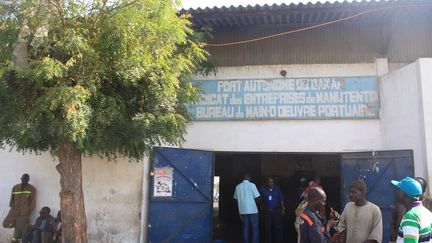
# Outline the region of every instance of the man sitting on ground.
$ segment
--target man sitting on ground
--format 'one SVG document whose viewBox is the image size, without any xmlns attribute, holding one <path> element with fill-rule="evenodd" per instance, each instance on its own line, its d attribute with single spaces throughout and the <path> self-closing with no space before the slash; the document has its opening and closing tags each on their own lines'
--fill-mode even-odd
<svg viewBox="0 0 432 243">
<path fill-rule="evenodd" d="M 25 243 L 52 243 L 53 235 L 55 230 L 53 225 L 55 218 L 50 215 L 51 211 L 49 207 L 43 207 L 40 212 L 40 216 L 36 220 L 35 225 L 28 225 L 24 231 L 22 235 L 22 242 Z"/>
</svg>

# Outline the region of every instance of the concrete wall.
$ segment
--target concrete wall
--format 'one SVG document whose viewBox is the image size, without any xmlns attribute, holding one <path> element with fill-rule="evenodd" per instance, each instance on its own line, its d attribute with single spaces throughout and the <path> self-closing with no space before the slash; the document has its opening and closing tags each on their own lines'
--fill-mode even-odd
<svg viewBox="0 0 432 243">
<path fill-rule="evenodd" d="M 432 196 L 432 133 L 432 58 L 427 59 L 420 59 L 419 63 L 420 71 L 421 86 L 422 98 L 422 110 L 424 125 L 425 146 L 426 160 L 424 161 L 429 179 L 429 192 Z"/>
<path fill-rule="evenodd" d="M 336 152 L 370 150 L 376 150 L 381 149 L 379 119 L 364 119 L 352 120 L 346 119 L 344 120 L 284 120 L 262 121 L 208 121 L 196 122 L 189 128 L 183 148 L 189 148 L 220 151 L 256 151 L 279 152 Z M 220 68 L 216 76 L 202 77 L 195 77 L 199 79 L 224 79 L 247 78 L 278 78 L 282 69 L 287 71 L 286 77 L 331 77 L 354 76 L 365 76 L 376 75 L 377 69 L 375 63 L 364 63 L 362 64 L 327 64 L 305 65 L 280 65 L 258 66 L 228 67 Z"/>
<path fill-rule="evenodd" d="M 414 149 L 415 175 L 426 178 L 432 174 L 431 166 L 432 154 L 432 78 L 432 59 L 419 59 L 418 61 L 386 75 L 382 76 L 380 85 L 381 113 L 381 123 L 382 143 L 384 149 Z"/>
<path fill-rule="evenodd" d="M 83 158 L 83 185 L 85 197 L 89 242 L 138 242 L 140 231 L 140 219 L 143 163 L 130 162 L 124 159 L 116 161 L 106 161 L 96 158 Z M 57 163 L 50 154 L 32 155 L 25 155 L 7 150 L 0 150 L 0 219 L 3 220 L 9 209 L 9 202 L 12 186 L 20 182 L 20 178 L 23 173 L 29 173 L 31 177 L 30 183 L 37 187 L 37 210 L 32 215 L 32 223 L 35 218 L 39 209 L 44 206 L 49 206 L 52 210 L 53 217 L 57 214 L 59 207 L 59 175 L 55 168 Z M 0 242 L 8 242 L 13 230 L 0 228 Z"/>
</svg>

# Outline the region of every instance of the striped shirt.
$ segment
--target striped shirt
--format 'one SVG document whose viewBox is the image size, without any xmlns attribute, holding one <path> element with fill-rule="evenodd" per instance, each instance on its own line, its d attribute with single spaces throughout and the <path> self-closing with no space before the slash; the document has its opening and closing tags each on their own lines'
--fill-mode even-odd
<svg viewBox="0 0 432 243">
<path fill-rule="evenodd" d="M 420 201 L 414 203 L 414 207 L 407 211 L 402 220 L 399 229 L 398 234 L 397 243 L 432 243 L 432 213 L 424 207 Z"/>
</svg>

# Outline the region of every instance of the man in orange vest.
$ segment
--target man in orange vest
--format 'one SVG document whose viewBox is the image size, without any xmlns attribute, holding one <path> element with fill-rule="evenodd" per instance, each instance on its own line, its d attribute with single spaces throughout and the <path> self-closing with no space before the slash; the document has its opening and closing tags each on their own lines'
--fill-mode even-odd
<svg viewBox="0 0 432 243">
<path fill-rule="evenodd" d="M 322 189 L 318 187 L 313 187 L 308 193 L 308 203 L 306 208 L 300 216 L 301 220 L 300 229 L 300 243 L 326 243 L 330 242 L 329 236 L 326 230 L 325 223 L 323 218 L 319 213 L 321 209 L 325 206 L 326 202 L 326 194 Z"/>
<path fill-rule="evenodd" d="M 30 222 L 29 217 L 31 213 L 35 208 L 36 204 L 36 189 L 29 183 L 30 177 L 28 174 L 23 174 L 21 178 L 21 183 L 14 186 L 12 190 L 10 202 L 10 210 L 3 222 L 3 228 L 14 228 L 14 233 L 11 239 L 11 243 L 17 243 L 20 241 L 22 233 L 24 229 Z"/>
</svg>

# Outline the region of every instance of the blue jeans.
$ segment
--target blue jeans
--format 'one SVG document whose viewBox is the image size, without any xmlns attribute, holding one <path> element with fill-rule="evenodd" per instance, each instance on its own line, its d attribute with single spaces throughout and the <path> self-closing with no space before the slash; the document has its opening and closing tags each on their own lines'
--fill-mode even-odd
<svg viewBox="0 0 432 243">
<path fill-rule="evenodd" d="M 28 242 L 35 243 L 40 243 L 41 235 L 41 231 L 38 229 L 27 228 L 23 231 L 22 238 L 22 242 L 25 243 L 30 243 Z"/>
<path fill-rule="evenodd" d="M 243 239 L 244 243 L 251 243 L 249 242 L 255 243 L 259 243 L 259 218 L 258 214 L 242 214 L 241 217 L 242 217 Z M 250 230 L 252 233 L 252 241 L 250 241 Z"/>
<path fill-rule="evenodd" d="M 39 229 L 26 228 L 23 232 L 22 237 L 22 243 L 30 243 L 28 242 L 35 243 L 51 243 L 53 239 L 53 238 L 52 234 L 48 232 L 44 232 Z"/>
</svg>

